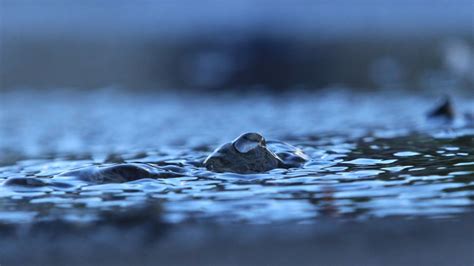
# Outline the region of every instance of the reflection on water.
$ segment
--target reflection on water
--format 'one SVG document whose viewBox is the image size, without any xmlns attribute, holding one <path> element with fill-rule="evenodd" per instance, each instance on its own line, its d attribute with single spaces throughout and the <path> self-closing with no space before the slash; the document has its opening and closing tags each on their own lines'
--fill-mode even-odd
<svg viewBox="0 0 474 266">
<path fill-rule="evenodd" d="M 2 155 L 0 173 L 0 222 L 15 223 L 59 218 L 79 222 L 87 222 L 101 219 L 101 213 L 108 210 L 119 211 L 147 203 L 163 205 L 163 218 L 169 222 L 198 221 L 265 223 L 272 222 L 314 222 L 321 218 L 360 219 L 390 216 L 445 218 L 472 211 L 474 196 L 474 134 L 472 128 L 461 123 L 446 127 L 432 126 L 424 122 L 423 114 L 433 101 L 419 96 L 369 95 L 355 95 L 343 92 L 309 94 L 304 93 L 270 97 L 259 95 L 235 98 L 229 95 L 196 98 L 165 95 L 143 96 L 110 90 L 87 95 L 77 92 L 50 92 L 43 94 L 12 92 L 4 94 L 6 112 L 1 117 L 0 131 Z M 261 174 L 212 173 L 199 164 L 218 145 L 250 130 L 262 132 L 268 139 L 276 138 L 301 148 L 311 159 L 301 168 L 277 169 Z M 172 169 L 166 178 L 156 179 L 149 178 L 128 182 L 102 184 L 58 176 L 62 172 L 93 165 L 111 165 L 122 162 L 146 163 Z M 456 100 L 459 110 L 469 109 L 469 98 Z"/>
</svg>

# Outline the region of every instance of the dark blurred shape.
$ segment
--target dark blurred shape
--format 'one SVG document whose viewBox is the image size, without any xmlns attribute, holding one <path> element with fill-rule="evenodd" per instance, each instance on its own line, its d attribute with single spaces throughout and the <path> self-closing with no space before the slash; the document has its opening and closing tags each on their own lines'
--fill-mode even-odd
<svg viewBox="0 0 474 266">
<path fill-rule="evenodd" d="M 437 119 L 441 119 L 446 121 L 450 121 L 454 120 L 455 116 L 455 114 L 450 97 L 446 96 L 445 96 L 441 103 L 428 113 L 428 118 Z"/>
<path fill-rule="evenodd" d="M 276 89 L 300 87 L 317 88 L 338 85 L 361 88 L 443 88 L 447 87 L 472 88 L 474 83 L 474 59 L 472 27 L 472 1 L 438 1 L 417 0 L 408 2 L 390 1 L 328 1 L 264 2 L 247 0 L 231 2 L 210 1 L 198 2 L 183 0 L 171 3 L 148 1 L 131 2 L 125 1 L 104 2 L 95 0 L 78 1 L 44 0 L 40 1 L 22 0 L 2 0 L 0 6 L 0 89 L 20 87 L 42 88 L 63 87 L 95 88 L 109 86 L 117 86 L 136 89 L 179 88 L 204 89 L 249 88 L 255 85 Z"/>
</svg>

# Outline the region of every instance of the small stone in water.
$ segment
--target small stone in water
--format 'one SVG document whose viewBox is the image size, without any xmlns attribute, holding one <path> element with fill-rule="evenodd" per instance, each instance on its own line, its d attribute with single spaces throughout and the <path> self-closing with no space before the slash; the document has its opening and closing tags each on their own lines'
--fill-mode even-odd
<svg viewBox="0 0 474 266">
<path fill-rule="evenodd" d="M 307 161 L 308 157 L 300 150 L 288 144 L 281 142 L 273 142 L 267 147 L 264 137 L 257 133 L 245 133 L 232 142 L 223 145 L 210 154 L 204 162 L 204 166 L 209 170 L 217 172 L 233 172 L 242 174 L 259 173 L 268 171 L 277 168 L 288 168 L 297 166 Z M 275 151 L 269 150 L 274 147 Z"/>
<path fill-rule="evenodd" d="M 451 121 L 455 118 L 455 114 L 453 106 L 449 97 L 445 97 L 441 103 L 427 114 L 428 118 L 439 119 L 445 120 L 447 121 Z"/>
</svg>

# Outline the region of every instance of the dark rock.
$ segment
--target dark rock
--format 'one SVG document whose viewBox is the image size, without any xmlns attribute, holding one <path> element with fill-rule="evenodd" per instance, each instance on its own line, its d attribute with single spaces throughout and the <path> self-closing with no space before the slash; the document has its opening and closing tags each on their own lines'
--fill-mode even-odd
<svg viewBox="0 0 474 266">
<path fill-rule="evenodd" d="M 441 102 L 441 103 L 434 108 L 430 111 L 428 112 L 427 117 L 431 119 L 441 119 L 449 122 L 455 119 L 455 112 L 450 98 L 446 96 Z"/>
<path fill-rule="evenodd" d="M 132 181 L 147 178 L 166 178 L 183 176 L 182 173 L 172 171 L 159 166 L 141 163 L 129 163 L 125 164 L 120 164 L 109 166 L 93 166 L 71 171 L 60 174 L 59 177 L 68 177 L 77 178 L 83 181 L 97 183 L 119 183 Z"/>
<path fill-rule="evenodd" d="M 265 139 L 259 133 L 246 133 L 236 138 L 232 143 L 227 143 L 221 146 L 208 156 L 204 162 L 204 166 L 209 170 L 217 172 L 232 172 L 245 174 L 252 173 L 259 173 L 271 170 L 277 168 L 288 168 L 297 166 L 307 161 L 308 157 L 300 150 L 286 143 L 273 141 L 268 147 Z M 269 150 L 271 146 L 275 151 Z"/>
</svg>

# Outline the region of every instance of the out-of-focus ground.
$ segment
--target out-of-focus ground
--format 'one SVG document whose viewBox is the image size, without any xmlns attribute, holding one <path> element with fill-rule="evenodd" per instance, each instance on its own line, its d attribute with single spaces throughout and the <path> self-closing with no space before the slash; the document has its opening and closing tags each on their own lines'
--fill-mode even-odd
<svg viewBox="0 0 474 266">
<path fill-rule="evenodd" d="M 23 0 L 1 0 L 0 5 L 0 89 L 26 87 L 38 89 L 42 88 L 75 87 L 88 89 L 107 86 L 117 86 L 133 89 L 219 89 L 238 88 L 253 89 L 258 86 L 274 89 L 302 87 L 311 89 L 339 85 L 356 88 L 395 88 L 435 90 L 472 89 L 474 80 L 473 21 L 474 5 L 472 1 L 347 1 L 237 1 L 224 3 L 219 1 L 120 1 L 106 2 L 89 0 L 80 2 L 52 0 L 35 1 Z"/>
<path fill-rule="evenodd" d="M 32 234 L 4 232 L 1 240 L 0 261 L 3 265 L 167 265 L 367 265 L 426 265 L 435 266 L 439 265 L 462 266 L 474 264 L 473 251 L 474 236 L 472 229 L 473 217 L 466 216 L 457 220 L 425 220 L 383 219 L 366 222 L 343 223 L 332 220 L 323 221 L 315 225 L 297 225 L 293 224 L 273 225 L 229 225 L 221 226 L 201 224 L 195 224 L 163 227 L 161 223 L 142 223 L 126 227 L 102 226 L 91 231 L 86 228 L 63 229 L 61 224 L 38 228 Z M 149 231 L 150 227 L 155 227 L 155 231 Z M 55 232 L 52 228 L 62 228 Z"/>
</svg>

